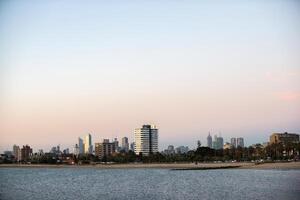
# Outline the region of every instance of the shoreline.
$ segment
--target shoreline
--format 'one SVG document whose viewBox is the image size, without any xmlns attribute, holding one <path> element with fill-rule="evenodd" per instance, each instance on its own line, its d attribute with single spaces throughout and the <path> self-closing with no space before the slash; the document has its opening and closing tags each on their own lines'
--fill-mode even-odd
<svg viewBox="0 0 300 200">
<path fill-rule="evenodd" d="M 40 164 L 0 164 L 0 169 L 3 168 L 82 168 L 105 169 L 162 169 L 185 170 L 204 170 L 227 169 L 300 169 L 300 162 L 283 162 L 265 163 L 261 163 L 257 164 L 249 162 L 238 162 L 234 163 L 197 163 L 199 164 L 191 163 L 141 163 L 111 164 L 107 164 L 85 165 L 62 165 Z"/>
</svg>

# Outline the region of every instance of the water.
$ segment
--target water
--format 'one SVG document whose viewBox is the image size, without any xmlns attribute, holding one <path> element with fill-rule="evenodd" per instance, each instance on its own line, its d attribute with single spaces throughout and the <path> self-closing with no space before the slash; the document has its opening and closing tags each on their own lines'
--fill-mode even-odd
<svg viewBox="0 0 300 200">
<path fill-rule="evenodd" d="M 11 200 L 60 199 L 120 199 L 124 200 L 129 199 L 173 199 L 234 199 L 270 199 L 275 200 L 296 199 L 300 199 L 300 170 L 257 170 L 237 169 L 194 171 L 174 171 L 166 169 L 104 169 L 82 168 L 64 168 L 60 169 L 50 168 L 0 168 L 0 200 Z"/>
</svg>

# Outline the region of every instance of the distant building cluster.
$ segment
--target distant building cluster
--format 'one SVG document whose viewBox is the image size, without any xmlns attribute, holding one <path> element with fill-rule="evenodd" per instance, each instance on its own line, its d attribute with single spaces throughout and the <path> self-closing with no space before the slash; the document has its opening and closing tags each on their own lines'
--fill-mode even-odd
<svg viewBox="0 0 300 200">
<path fill-rule="evenodd" d="M 167 149 L 165 149 L 162 153 L 166 155 L 182 154 L 184 154 L 188 153 L 189 149 L 188 146 L 181 146 L 174 148 L 174 146 L 173 145 L 169 145 Z"/>
<path fill-rule="evenodd" d="M 230 142 L 231 143 L 227 142 L 224 143 L 223 137 L 215 135 L 214 138 L 214 140 L 212 140 L 212 135 L 211 137 L 210 132 L 207 137 L 207 147 L 218 150 L 219 149 L 230 149 L 240 147 L 244 148 L 244 139 L 242 137 L 236 138 L 231 138 Z"/>
<path fill-rule="evenodd" d="M 133 130 L 134 140 L 130 144 L 128 137 L 122 137 L 120 143 L 117 137 L 111 140 L 107 139 L 98 142 L 92 143 L 92 136 L 90 133 L 81 138 L 80 136 L 78 139 L 78 143 L 76 143 L 71 154 L 68 148 L 61 150 L 60 145 L 52 147 L 48 153 L 44 153 L 43 150 L 38 150 L 35 154 L 29 145 L 20 146 L 14 145 L 12 151 L 6 151 L 1 155 L 0 159 L 5 158 L 15 162 L 28 162 L 32 159 L 38 160 L 46 156 L 48 159 L 55 158 L 59 159 L 59 162 L 66 163 L 74 163 L 74 156 L 77 158 L 82 155 L 92 155 L 100 159 L 118 154 L 119 153 L 128 153 L 129 151 L 133 152 L 137 155 L 146 155 L 155 154 L 159 152 L 158 145 L 158 128 L 154 125 L 147 124 Z M 224 142 L 223 137 L 214 135 L 213 139 L 209 131 L 207 138 L 207 147 L 217 150 L 239 148 L 245 148 L 244 138 L 240 137 L 232 137 L 229 142 Z M 250 147 L 255 148 L 265 148 L 269 145 L 275 145 L 280 144 L 286 147 L 290 146 L 293 144 L 299 144 L 299 134 L 283 132 L 285 133 L 273 133 L 270 137 L 270 141 L 260 144 L 255 144 Z M 179 146 L 175 148 L 174 145 L 170 145 L 160 153 L 165 154 L 163 155 L 187 154 L 190 150 L 188 146 Z M 283 152 L 285 155 L 294 154 L 293 150 Z M 198 140 L 198 148 L 202 143 Z M 58 162 L 57 160 L 52 162 Z"/>
</svg>

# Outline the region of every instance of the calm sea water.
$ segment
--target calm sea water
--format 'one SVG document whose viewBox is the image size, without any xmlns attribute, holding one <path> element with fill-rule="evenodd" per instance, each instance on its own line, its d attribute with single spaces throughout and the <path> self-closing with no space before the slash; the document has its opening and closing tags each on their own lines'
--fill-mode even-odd
<svg viewBox="0 0 300 200">
<path fill-rule="evenodd" d="M 45 168 L 29 168 L 25 169 L 15 168 L 0 168 L 0 200 L 7 200 L 64 199 L 135 199 L 186 199 L 247 199 L 251 200 L 256 199 L 270 199 L 275 200 L 296 199 L 300 200 L 300 170 L 254 170 L 238 169 L 195 171 L 174 171 L 166 169 L 103 169 L 81 168 L 65 168 L 61 169 Z"/>
</svg>

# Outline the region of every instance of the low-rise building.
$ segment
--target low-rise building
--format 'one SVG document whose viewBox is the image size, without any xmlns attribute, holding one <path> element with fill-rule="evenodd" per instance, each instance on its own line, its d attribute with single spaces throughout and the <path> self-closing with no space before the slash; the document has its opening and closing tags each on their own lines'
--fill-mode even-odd
<svg viewBox="0 0 300 200">
<path fill-rule="evenodd" d="M 284 144 L 293 143 L 299 143 L 299 134 L 284 132 L 286 133 L 273 133 L 270 137 L 270 144 L 276 144 L 280 143 Z"/>
<path fill-rule="evenodd" d="M 230 143 L 226 142 L 223 146 L 223 149 L 232 149 L 233 147 L 234 146 Z"/>
<path fill-rule="evenodd" d="M 100 158 L 103 158 L 104 156 L 108 156 L 114 153 L 115 151 L 115 142 L 109 142 L 109 139 L 104 139 L 102 143 L 95 143 L 95 155 Z"/>
</svg>

